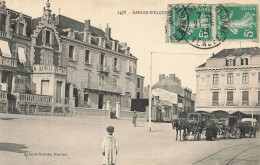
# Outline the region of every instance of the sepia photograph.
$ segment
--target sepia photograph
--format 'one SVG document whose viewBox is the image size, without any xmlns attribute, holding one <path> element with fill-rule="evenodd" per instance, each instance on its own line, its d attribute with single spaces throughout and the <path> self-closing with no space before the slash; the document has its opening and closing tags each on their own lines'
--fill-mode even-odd
<svg viewBox="0 0 260 165">
<path fill-rule="evenodd" d="M 0 165 L 155 165 L 260 165 L 260 58 L 259 25 L 260 17 L 258 0 L 215 1 L 199 0 L 118 0 L 114 1 L 100 0 L 0 0 Z"/>
</svg>

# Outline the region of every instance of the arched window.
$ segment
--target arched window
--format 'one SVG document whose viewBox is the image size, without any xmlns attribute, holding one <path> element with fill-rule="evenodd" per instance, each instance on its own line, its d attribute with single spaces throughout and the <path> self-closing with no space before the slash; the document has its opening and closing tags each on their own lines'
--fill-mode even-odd
<svg viewBox="0 0 260 165">
<path fill-rule="evenodd" d="M 248 65 L 248 58 L 244 58 L 244 65 Z"/>
</svg>

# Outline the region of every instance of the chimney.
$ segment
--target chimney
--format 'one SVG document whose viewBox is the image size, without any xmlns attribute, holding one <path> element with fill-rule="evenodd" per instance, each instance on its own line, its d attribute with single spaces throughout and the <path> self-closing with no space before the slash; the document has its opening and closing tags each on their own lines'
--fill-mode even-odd
<svg viewBox="0 0 260 165">
<path fill-rule="evenodd" d="M 107 26 L 105 30 L 105 36 L 109 38 L 111 37 L 111 29 L 108 25 L 107 23 Z"/>
<path fill-rule="evenodd" d="M 85 20 L 85 25 L 84 30 L 89 31 L 90 31 L 90 20 Z"/>
<path fill-rule="evenodd" d="M 175 77 L 174 82 L 177 83 L 178 81 L 178 77 Z"/>
<path fill-rule="evenodd" d="M 90 25 L 90 20 L 86 20 L 84 21 L 85 23 L 84 31 L 84 35 L 83 42 L 91 43 L 89 42 L 91 42 L 91 38 Z"/>
<path fill-rule="evenodd" d="M 180 80 L 179 78 L 178 83 L 181 87 L 181 79 Z"/>
<path fill-rule="evenodd" d="M 126 52 L 125 50 L 125 54 L 128 54 L 126 55 L 130 54 L 130 47 L 127 47 Z"/>
<path fill-rule="evenodd" d="M 159 74 L 159 81 L 163 80 L 164 78 L 165 80 L 165 74 Z"/>
<path fill-rule="evenodd" d="M 169 74 L 169 79 L 173 80 L 174 82 L 175 78 L 175 74 Z"/>
</svg>

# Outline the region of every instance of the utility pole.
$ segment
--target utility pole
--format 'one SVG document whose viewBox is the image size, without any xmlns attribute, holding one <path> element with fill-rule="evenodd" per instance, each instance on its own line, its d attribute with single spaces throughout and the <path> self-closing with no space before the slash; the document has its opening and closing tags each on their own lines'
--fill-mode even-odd
<svg viewBox="0 0 260 165">
<path fill-rule="evenodd" d="M 149 93 L 149 120 L 148 127 L 148 131 L 151 132 L 151 112 L 152 104 L 151 106 L 152 102 L 151 100 L 152 98 L 152 86 L 151 88 L 152 84 L 152 53 L 154 52 L 151 52 L 151 57 L 150 72 L 150 78 Z"/>
</svg>

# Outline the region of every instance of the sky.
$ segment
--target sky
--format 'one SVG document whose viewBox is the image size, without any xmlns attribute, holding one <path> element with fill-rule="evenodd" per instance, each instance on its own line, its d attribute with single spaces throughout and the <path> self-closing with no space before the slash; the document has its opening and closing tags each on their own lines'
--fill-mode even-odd
<svg viewBox="0 0 260 165">
<path fill-rule="evenodd" d="M 195 68 L 205 62 L 210 57 L 225 48 L 235 48 L 253 46 L 251 47 L 259 46 L 259 42 L 230 42 L 230 41 L 221 43 L 220 45 L 212 49 L 201 49 L 195 48 L 188 44 L 181 44 L 165 43 L 165 36 L 166 14 L 151 14 L 150 11 L 153 13 L 163 11 L 167 11 L 167 4 L 188 3 L 188 1 L 184 0 L 180 1 L 176 0 L 119 0 L 115 1 L 107 0 L 50 0 L 52 13 L 57 15 L 60 14 L 82 22 L 87 19 L 91 19 L 91 25 L 105 30 L 107 23 L 112 30 L 111 32 L 112 38 L 119 40 L 121 42 L 127 42 L 131 53 L 138 58 L 137 71 L 138 74 L 145 77 L 145 86 L 150 84 L 150 76 L 151 52 L 157 52 L 152 54 L 152 85 L 158 81 L 159 74 L 174 74 L 182 80 L 182 86 L 185 87 L 191 88 L 193 92 L 196 92 L 196 75 Z M 7 7 L 16 11 L 21 12 L 34 18 L 42 16 L 43 8 L 47 0 L 6 0 L 6 5 Z M 244 3 L 253 4 L 260 3 L 255 0 L 240 1 L 236 0 L 236 2 L 241 4 Z M 127 12 L 121 16 L 120 11 Z M 208 3 L 208 1 L 204 0 L 200 3 Z M 218 3 L 222 3 L 226 1 L 218 1 Z M 138 12 L 142 14 L 133 14 Z M 150 14 L 145 14 L 147 12 Z"/>
</svg>

